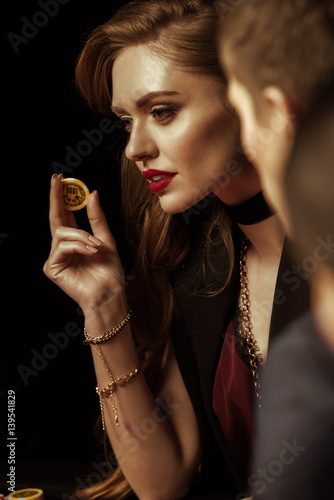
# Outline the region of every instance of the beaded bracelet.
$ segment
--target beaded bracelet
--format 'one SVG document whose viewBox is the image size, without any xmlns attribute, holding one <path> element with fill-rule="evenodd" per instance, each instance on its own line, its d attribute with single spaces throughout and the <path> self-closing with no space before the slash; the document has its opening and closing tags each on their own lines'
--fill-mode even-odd
<svg viewBox="0 0 334 500">
<path fill-rule="evenodd" d="M 83 341 L 83 345 L 87 345 L 91 344 L 95 345 L 105 343 L 114 338 L 123 330 L 128 323 L 130 319 L 132 311 L 131 311 L 130 307 L 124 319 L 115 327 L 107 331 L 102 335 L 98 337 L 91 337 L 87 332 L 84 327 L 84 332 L 85 340 Z"/>
</svg>

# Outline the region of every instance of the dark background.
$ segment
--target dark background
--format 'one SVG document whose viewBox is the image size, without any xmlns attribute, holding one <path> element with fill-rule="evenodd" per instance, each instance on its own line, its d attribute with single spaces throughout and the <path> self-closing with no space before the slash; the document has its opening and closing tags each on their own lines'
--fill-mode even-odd
<svg viewBox="0 0 334 500">
<path fill-rule="evenodd" d="M 55 15 L 37 16 L 36 12 L 45 12 L 41 6 L 49 0 L 7 1 L 2 40 L 4 49 L 2 60 L 2 142 L 0 248 L 1 270 L 1 418 L 0 422 L 1 444 L 1 460 L 0 493 L 7 493 L 6 475 L 9 471 L 7 441 L 7 395 L 9 390 L 15 391 L 16 405 L 16 489 L 27 486 L 45 488 L 45 498 L 62 498 L 61 494 L 84 484 L 77 479 L 98 472 L 94 464 L 104 460 L 93 428 L 99 415 L 98 398 L 95 393 L 96 382 L 89 348 L 82 346 L 83 319 L 75 303 L 44 276 L 42 269 L 50 248 L 50 235 L 48 221 L 48 202 L 50 178 L 54 172 L 53 162 L 66 165 L 67 147 L 77 150 L 81 141 L 87 139 L 82 132 L 98 128 L 102 118 L 93 114 L 78 95 L 73 85 L 74 67 L 83 43 L 83 35 L 109 19 L 124 2 L 68 0 Z M 111 228 L 123 256 L 127 250 L 122 241 L 117 156 L 122 144 L 119 131 L 103 135 L 103 142 L 77 161 L 77 166 L 65 175 L 83 180 L 91 190 L 97 189 Z M 21 37 L 26 20 L 43 24 L 35 34 L 27 28 L 31 38 L 17 46 L 17 54 L 7 36 L 10 32 Z M 56 346 L 49 336 L 64 332 L 72 326 L 81 333 L 73 337 L 60 336 L 63 340 L 62 348 Z M 77 214 L 80 227 L 88 229 L 85 210 Z M 19 365 L 26 376 L 19 374 Z"/>
</svg>

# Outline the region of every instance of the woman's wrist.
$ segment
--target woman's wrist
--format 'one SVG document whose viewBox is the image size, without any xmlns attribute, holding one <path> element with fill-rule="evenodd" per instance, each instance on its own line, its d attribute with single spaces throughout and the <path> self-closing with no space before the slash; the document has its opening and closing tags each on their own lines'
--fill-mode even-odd
<svg viewBox="0 0 334 500">
<path fill-rule="evenodd" d="M 124 297 L 119 297 L 110 304 L 105 303 L 92 305 L 83 308 L 83 312 L 85 319 L 85 327 L 90 335 L 100 335 L 104 331 L 115 327 L 124 319 L 128 312 L 129 308 L 125 295 Z M 97 331 L 90 332 L 91 328 Z"/>
<path fill-rule="evenodd" d="M 108 342 L 118 336 L 124 329 L 128 324 L 130 320 L 132 312 L 130 308 L 129 308 L 125 317 L 116 325 L 106 331 L 101 335 L 98 336 L 94 335 L 90 335 L 85 327 L 84 331 L 85 339 L 84 344 L 87 345 L 91 344 L 95 345 L 102 344 Z"/>
</svg>

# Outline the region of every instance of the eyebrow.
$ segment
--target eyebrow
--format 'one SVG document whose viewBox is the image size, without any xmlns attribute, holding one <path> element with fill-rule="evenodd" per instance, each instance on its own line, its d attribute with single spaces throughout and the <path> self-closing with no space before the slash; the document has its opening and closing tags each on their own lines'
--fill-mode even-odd
<svg viewBox="0 0 334 500">
<path fill-rule="evenodd" d="M 180 94 L 181 93 L 174 91 L 154 91 L 156 92 L 151 92 L 142 97 L 135 103 L 138 108 L 140 108 L 144 106 L 152 99 L 158 97 L 159 97 L 179 96 Z M 111 110 L 115 113 L 122 113 L 126 112 L 124 109 L 117 106 L 116 106 L 111 105 Z"/>
</svg>

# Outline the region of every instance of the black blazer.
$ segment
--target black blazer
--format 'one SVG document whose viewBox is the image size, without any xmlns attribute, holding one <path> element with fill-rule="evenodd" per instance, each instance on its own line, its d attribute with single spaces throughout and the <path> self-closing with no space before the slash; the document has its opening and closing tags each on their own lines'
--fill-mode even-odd
<svg viewBox="0 0 334 500">
<path fill-rule="evenodd" d="M 247 492 L 247 478 L 243 477 L 239 468 L 229 449 L 212 405 L 214 381 L 226 330 L 229 323 L 238 298 L 240 288 L 239 275 L 240 246 L 244 236 L 237 227 L 234 232 L 235 252 L 235 265 L 231 280 L 225 289 L 219 295 L 207 297 L 187 292 L 195 289 L 194 282 L 199 261 L 197 250 L 182 269 L 176 282 L 176 315 L 173 327 L 173 340 L 178 364 L 197 416 L 203 441 L 204 451 L 201 474 L 199 481 L 203 491 L 218 491 L 231 494 L 234 498 L 238 492 Z M 289 254 L 286 241 L 283 251 L 278 276 L 270 329 L 270 341 L 280 333 L 284 327 L 306 310 L 309 305 L 309 288 L 307 282 L 298 275 Z M 212 258 L 214 265 L 222 274 L 226 273 L 228 258 L 227 253 Z"/>
</svg>

